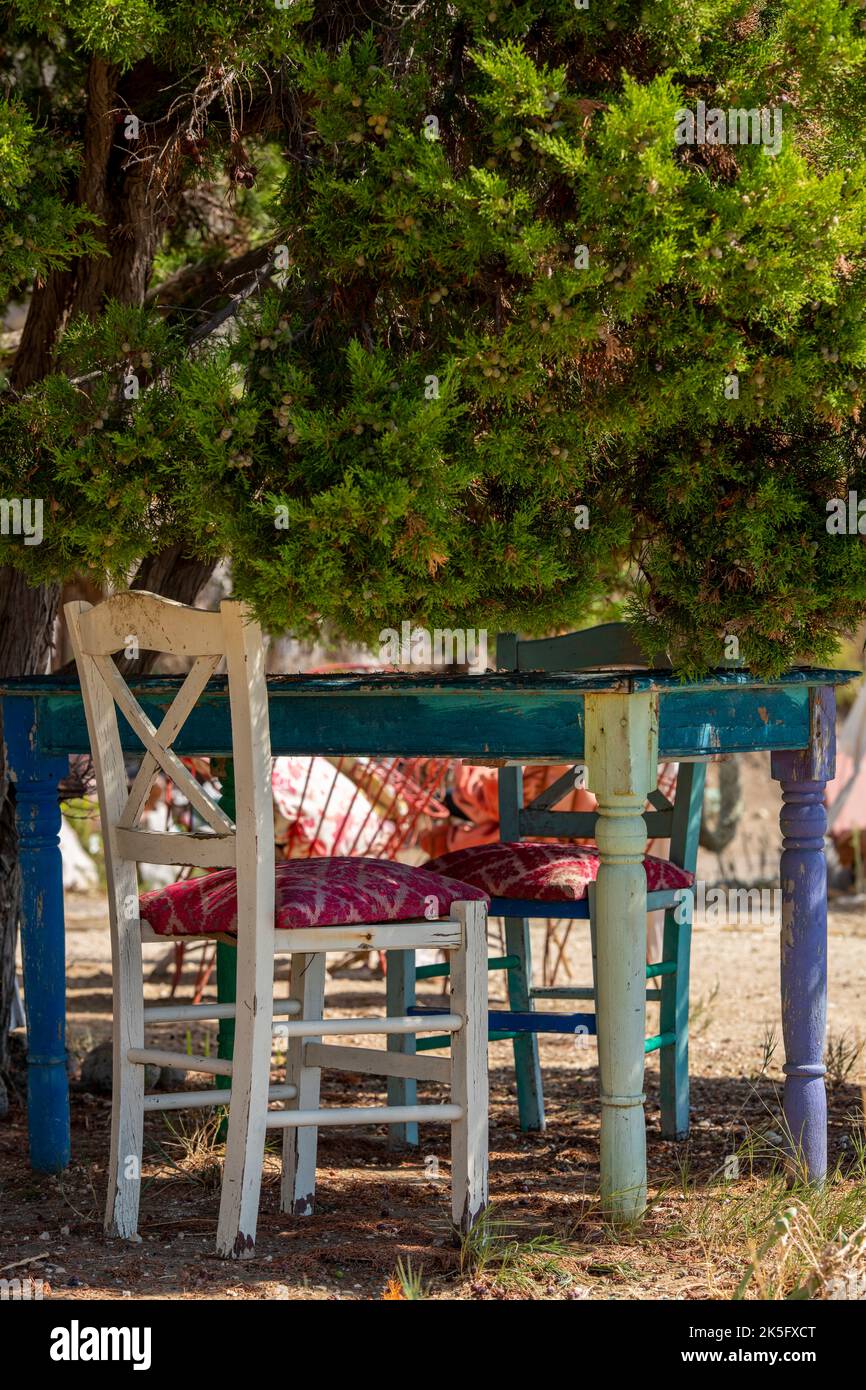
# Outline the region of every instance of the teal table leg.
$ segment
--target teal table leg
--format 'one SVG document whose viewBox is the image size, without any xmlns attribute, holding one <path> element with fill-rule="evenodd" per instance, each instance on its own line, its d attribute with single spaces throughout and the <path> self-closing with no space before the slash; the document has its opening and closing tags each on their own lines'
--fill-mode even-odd
<svg viewBox="0 0 866 1390">
<path fill-rule="evenodd" d="M 68 773 L 68 758 L 45 758 L 36 751 L 36 706 L 33 700 L 17 699 L 4 702 L 4 727 L 7 763 L 15 789 L 21 884 L 21 932 L 27 1025 L 28 1119 L 31 1168 L 38 1172 L 55 1173 L 63 1170 L 70 1161 L 70 1126 L 65 1025 L 66 1014 L 65 941 L 62 866 L 59 844 L 61 820 L 57 783 Z"/>
<path fill-rule="evenodd" d="M 513 1041 L 519 1122 L 522 1131 L 543 1131 L 545 1127 L 543 1087 L 537 1033 L 517 1032 Z M 509 1008 L 517 1013 L 532 1010 L 531 988 L 532 974 L 530 922 L 521 918 L 504 918 L 506 954 L 517 958 L 519 964 L 507 971 L 507 981 Z M 506 842 L 520 840 L 519 812 L 523 805 L 523 768 L 506 766 L 499 775 L 500 838 Z"/>
<path fill-rule="evenodd" d="M 237 952 L 236 948 L 217 942 L 216 959 L 216 976 L 217 998 L 219 1003 L 236 1003 Z M 233 760 L 227 759 L 225 765 L 225 773 L 222 779 L 222 789 L 220 804 L 225 813 L 234 819 L 236 813 L 234 771 Z M 232 1060 L 234 1052 L 235 1019 L 220 1019 L 218 1027 L 218 1058 Z M 221 1089 L 230 1089 L 231 1081 L 229 1077 L 218 1076 L 215 1085 Z"/>
<path fill-rule="evenodd" d="M 689 1129 L 689 1072 L 688 1039 L 691 938 L 693 915 L 693 899 L 665 912 L 662 959 L 676 962 L 676 973 L 661 977 L 660 1034 L 675 1034 L 674 1045 L 662 1047 L 659 1054 L 660 1074 L 660 1118 L 662 1135 L 669 1139 L 686 1139 Z M 671 856 L 675 862 L 694 873 L 696 869 L 706 773 L 706 763 L 680 763 L 678 775 L 678 786 L 671 844 Z"/>
<path fill-rule="evenodd" d="M 394 950 L 387 953 L 386 968 L 386 1012 L 389 1017 L 405 1016 L 416 1003 L 416 963 L 415 952 Z M 412 1106 L 417 1104 L 417 1080 L 390 1076 L 387 1080 L 387 1100 L 389 1106 Z M 419 1146 L 419 1130 L 417 1122 L 404 1122 L 389 1125 L 389 1145 L 395 1148 Z M 395 1035 L 387 1037 L 387 1051 L 413 1055 L 416 1051 L 416 1036 L 412 1034 Z"/>
<path fill-rule="evenodd" d="M 586 756 L 589 785 L 598 799 L 596 838 L 601 858 L 595 893 L 595 921 L 597 948 L 597 993 L 601 1115 L 601 1190 L 604 1212 L 616 1223 L 638 1219 L 646 1208 L 646 1150 L 643 1083 L 646 1000 L 645 996 L 646 884 L 643 862 L 647 834 L 642 812 L 647 796 L 654 786 L 658 743 L 658 696 L 650 692 L 632 694 L 615 692 L 586 695 Z"/>
<path fill-rule="evenodd" d="M 542 1077 L 537 1033 L 517 1032 L 513 1040 L 519 1123 L 522 1131 L 533 1132 L 544 1131 L 546 1126 Z M 508 1005 L 513 1012 L 524 1013 L 533 1010 L 533 1002 L 530 994 L 532 973 L 530 926 L 529 920 L 520 918 L 504 918 L 506 955 L 518 958 L 519 965 L 507 970 Z"/>
<path fill-rule="evenodd" d="M 660 1034 L 675 1034 L 675 1043 L 660 1049 L 660 1087 L 661 1131 L 664 1138 L 680 1140 L 687 1137 L 689 1129 L 689 1072 L 688 1047 L 689 981 L 693 904 L 691 896 L 676 907 L 665 912 L 662 958 L 676 962 L 676 973 L 661 977 L 659 1028 Z"/>
<path fill-rule="evenodd" d="M 216 957 L 216 975 L 217 997 L 219 1003 L 236 1003 L 236 979 L 237 953 L 236 948 L 218 942 Z M 221 1059 L 232 1060 L 234 1051 L 235 1029 L 235 1020 L 231 1018 L 218 1020 L 218 1045 L 217 1056 Z M 219 1076 L 215 1084 L 217 1088 L 230 1089 L 231 1078 Z"/>
</svg>

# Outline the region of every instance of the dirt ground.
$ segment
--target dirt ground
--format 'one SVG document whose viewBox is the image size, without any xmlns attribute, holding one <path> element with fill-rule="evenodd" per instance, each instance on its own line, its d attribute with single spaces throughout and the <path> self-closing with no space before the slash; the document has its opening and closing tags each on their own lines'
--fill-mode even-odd
<svg viewBox="0 0 866 1390">
<path fill-rule="evenodd" d="M 778 928 L 770 923 L 697 923 L 694 929 L 691 1020 L 692 1126 L 688 1142 L 663 1142 L 658 1131 L 658 1056 L 648 1058 L 646 1083 L 650 1212 L 639 1228 L 612 1233 L 598 1211 L 599 1117 L 595 1040 L 541 1038 L 548 1120 L 545 1134 L 523 1135 L 517 1127 L 510 1043 L 491 1045 L 491 1219 L 481 1239 L 460 1250 L 448 1222 L 448 1135 L 445 1127 L 424 1127 L 420 1151 L 393 1152 L 383 1131 L 320 1130 L 317 1214 L 307 1219 L 279 1213 L 277 1140 L 269 1141 L 255 1260 L 229 1266 L 212 1255 L 219 1191 L 219 1147 L 199 1112 L 147 1117 L 140 1243 L 105 1242 L 101 1230 L 110 1112 L 108 1099 L 73 1084 L 71 1168 L 60 1178 L 35 1177 L 26 1166 L 26 1116 L 19 1096 L 0 1128 L 0 1276 L 40 1279 L 51 1299 L 524 1298 L 559 1299 L 730 1298 L 779 1213 L 793 1202 L 819 1242 L 866 1219 L 863 1107 L 866 956 L 866 903 L 836 899 L 830 913 L 830 1184 L 820 1200 L 786 1192 L 775 1147 L 779 1140 L 782 1048 L 778 985 Z M 67 902 L 70 1049 L 78 1059 L 109 1033 L 110 975 L 104 900 L 69 895 Z M 779 848 L 776 810 L 764 770 L 762 797 L 751 802 L 726 869 L 744 883 L 760 883 L 758 861 L 771 863 Z M 327 1006 L 339 1015 L 382 1004 L 382 981 L 340 978 L 329 982 Z M 772 1249 L 769 1272 L 759 1263 L 746 1295 L 783 1296 L 804 1270 Z M 375 1079 L 324 1074 L 323 1103 L 364 1104 L 381 1096 Z M 588 932 L 577 923 L 564 958 L 573 981 L 590 982 Z M 720 864 L 709 855 L 698 870 L 709 884 L 719 880 Z M 165 1025 L 161 1036 L 184 1049 L 189 1041 L 175 1025 Z M 189 960 L 179 994 L 189 998 L 196 961 Z M 169 994 L 164 976 L 147 987 L 152 1001 Z M 216 1049 L 197 1029 L 188 1050 Z M 155 963 L 167 955 L 163 945 L 146 948 Z M 747 778 L 758 777 L 763 765 L 754 759 Z M 543 933 L 539 928 L 535 961 L 541 962 Z"/>
</svg>

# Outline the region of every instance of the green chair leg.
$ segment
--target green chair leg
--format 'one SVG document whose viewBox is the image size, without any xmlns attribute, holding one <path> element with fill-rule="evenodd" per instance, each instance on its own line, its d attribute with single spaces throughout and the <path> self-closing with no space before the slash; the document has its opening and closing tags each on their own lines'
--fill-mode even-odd
<svg viewBox="0 0 866 1390">
<path fill-rule="evenodd" d="M 676 961 L 676 973 L 661 977 L 660 1033 L 674 1033 L 675 1042 L 660 1049 L 661 1132 L 666 1139 L 682 1139 L 687 1137 L 689 1128 L 689 1071 L 688 1054 L 689 988 L 692 900 L 690 896 L 675 909 L 669 909 L 665 915 L 663 959 Z"/>
<path fill-rule="evenodd" d="M 386 1004 L 388 1017 L 405 1016 L 416 1001 L 415 968 L 415 952 L 411 950 L 387 951 L 386 980 Z M 387 1101 L 389 1106 L 412 1106 L 417 1104 L 417 1081 L 411 1078 L 389 1077 L 387 1081 Z M 389 1124 L 389 1146 L 394 1147 L 417 1147 L 419 1143 L 418 1122 Z M 387 1051 L 413 1054 L 416 1050 L 416 1036 L 408 1035 L 388 1035 Z"/>
<path fill-rule="evenodd" d="M 520 1033 L 513 1040 L 520 1129 L 524 1131 L 543 1131 L 545 1127 L 544 1101 L 537 1034 Z M 528 919 L 505 917 L 506 953 L 519 958 L 519 964 L 507 970 L 508 1003 L 512 1011 L 524 1012 L 531 1009 L 531 960 L 530 929 Z"/>
</svg>

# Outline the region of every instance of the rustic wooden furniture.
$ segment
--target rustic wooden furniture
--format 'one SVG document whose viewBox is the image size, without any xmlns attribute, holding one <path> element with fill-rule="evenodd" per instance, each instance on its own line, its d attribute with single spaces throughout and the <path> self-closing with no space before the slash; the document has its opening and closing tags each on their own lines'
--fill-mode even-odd
<svg viewBox="0 0 866 1390">
<path fill-rule="evenodd" d="M 648 833 L 642 810 L 654 784 L 657 762 L 755 750 L 767 753 L 783 793 L 781 993 L 786 1062 L 785 1117 L 802 1173 L 819 1182 L 826 1170 L 826 1109 L 823 1056 L 826 1001 L 826 883 L 823 792 L 834 768 L 834 687 L 860 673 L 797 667 L 772 680 L 729 669 L 689 683 L 664 670 L 600 671 L 582 675 L 515 673 L 470 676 L 358 675 L 271 677 L 268 684 L 271 743 L 276 752 L 484 758 L 584 763 L 599 804 L 596 838 L 603 858 L 595 892 L 599 942 L 597 977 L 602 1120 L 602 1193 L 612 1217 L 632 1220 L 645 1209 L 646 1175 L 643 1087 L 645 1015 L 646 884 L 641 860 Z M 59 1171 L 69 1162 L 69 1123 L 64 1032 L 65 992 L 58 783 L 67 771 L 69 754 L 88 750 L 81 691 L 74 678 L 45 677 L 0 680 L 7 754 L 16 788 L 23 882 L 22 927 L 28 1021 L 31 1165 L 39 1171 Z M 229 756 L 231 749 L 228 694 L 224 679 L 211 680 L 174 745 L 179 753 Z M 133 694 L 156 721 L 177 693 L 178 679 L 154 677 L 133 682 Z M 124 728 L 120 738 L 126 750 L 141 753 L 141 743 Z"/>
<path fill-rule="evenodd" d="M 587 1036 L 598 1033 L 597 1010 L 577 1013 L 539 1011 L 536 1001 L 596 1001 L 597 937 L 594 884 L 584 899 L 539 900 L 491 897 L 489 914 L 504 919 L 506 955 L 489 958 L 488 969 L 506 972 L 509 1010 L 491 1013 L 489 1037 L 513 1040 L 519 1121 L 522 1129 L 535 1132 L 545 1128 L 543 1085 L 538 1046 L 539 1033 Z M 647 893 L 648 910 L 665 909 L 662 959 L 646 964 L 647 1000 L 659 1002 L 659 1031 L 644 1040 L 644 1054 L 659 1051 L 661 1130 L 666 1138 L 683 1139 L 689 1130 L 688 1022 L 692 895 L 683 889 L 665 889 Z M 497 640 L 497 669 L 516 672 L 582 672 L 648 666 L 624 623 L 612 623 L 547 639 L 523 640 L 512 634 L 500 634 Z M 523 765 L 513 760 L 499 770 L 499 824 L 501 841 L 594 838 L 599 813 L 558 811 L 556 805 L 572 792 L 578 768 L 572 768 L 527 805 L 523 793 Z M 668 861 L 695 874 L 707 760 L 681 763 L 672 802 L 655 787 L 648 797 L 652 809 L 644 814 L 648 835 L 655 840 L 670 840 Z M 593 985 L 532 986 L 530 920 L 556 917 L 588 922 L 592 937 Z M 391 1011 L 404 1014 L 415 1005 L 415 991 L 404 958 L 396 961 L 389 985 Z M 432 1037 L 417 1042 L 407 1037 L 400 1045 L 406 1050 L 448 1047 L 449 1039 Z M 448 976 L 448 963 L 416 967 L 414 981 Z M 413 1082 L 394 1082 L 393 1100 L 406 1104 L 416 1100 Z M 418 1143 L 416 1126 L 395 1127 L 394 1139 L 411 1144 Z"/>
<path fill-rule="evenodd" d="M 381 924 L 344 926 L 324 918 L 324 925 L 294 930 L 275 929 L 275 865 L 268 706 L 261 630 L 237 601 L 223 601 L 218 612 L 202 612 L 147 593 L 118 594 L 95 607 L 77 600 L 65 609 L 80 681 L 97 782 L 108 887 L 113 983 L 113 1093 L 110 1164 L 105 1226 L 109 1234 L 130 1238 L 137 1232 L 145 1112 L 227 1104 L 228 1126 L 217 1239 L 218 1254 L 245 1258 L 254 1252 L 266 1128 L 284 1128 L 282 1208 L 303 1216 L 313 1210 L 318 1127 L 411 1121 L 449 1122 L 452 1135 L 452 1212 L 455 1223 L 467 1231 L 486 1205 L 487 1124 L 486 913 L 484 901 L 456 902 L 447 918 L 402 922 L 395 911 Z M 236 1004 L 144 1005 L 141 944 L 143 936 L 136 866 L 140 861 L 236 871 Z M 323 1018 L 325 952 L 360 945 L 397 951 L 430 945 L 447 951 L 452 965 L 450 1009 L 438 1019 Z M 173 748 L 221 658 L 226 662 L 235 794 L 234 819 L 210 799 Z M 414 1106 L 408 1114 L 396 1107 L 321 1108 L 319 1101 L 321 1068 L 377 1075 L 414 1075 L 448 1084 L 451 1103 Z M 158 726 L 138 702 L 112 658 L 134 640 L 138 649 L 192 659 L 193 665 Z M 229 1014 L 236 1021 L 232 1061 L 145 1046 L 147 1024 L 211 1019 Z M 185 835 L 148 830 L 138 824 L 154 779 L 160 769 L 184 792 L 208 828 Z M 381 1050 L 321 1044 L 323 1035 L 402 1034 L 431 1030 L 444 1028 L 452 1038 L 451 1059 L 400 1058 Z M 229 1076 L 229 1089 L 146 1094 L 144 1088 L 147 1064 Z M 288 1055 L 285 1084 L 270 1085 L 273 1019 L 287 1015 Z M 129 789 L 118 711 L 146 751 Z M 274 1002 L 274 953 L 292 954 L 290 998 Z"/>
</svg>

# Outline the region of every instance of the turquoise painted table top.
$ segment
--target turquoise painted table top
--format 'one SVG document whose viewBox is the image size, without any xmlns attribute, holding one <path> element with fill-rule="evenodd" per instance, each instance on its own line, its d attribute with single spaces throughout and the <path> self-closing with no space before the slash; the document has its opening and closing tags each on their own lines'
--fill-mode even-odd
<svg viewBox="0 0 866 1390">
<path fill-rule="evenodd" d="M 668 758 L 705 756 L 720 752 L 767 751 L 806 747 L 810 733 L 810 688 L 846 683 L 859 672 L 799 668 L 768 682 L 741 670 L 719 671 L 700 681 L 684 683 L 671 674 L 641 671 L 605 671 L 586 674 L 512 673 L 456 676 L 363 673 L 268 677 L 272 749 L 275 753 L 513 758 L 578 759 L 584 755 L 584 695 L 595 692 L 659 692 L 659 755 Z M 47 677 L 0 681 L 0 698 L 32 699 L 35 713 L 34 739 L 41 753 L 48 756 L 88 751 L 87 731 L 76 678 Z M 174 746 L 180 754 L 226 756 L 231 753 L 226 681 L 218 677 L 211 682 Z M 138 700 L 157 724 L 181 684 L 181 678 L 157 676 L 131 683 Z M 142 751 L 130 730 L 125 746 L 132 752 Z"/>
</svg>

